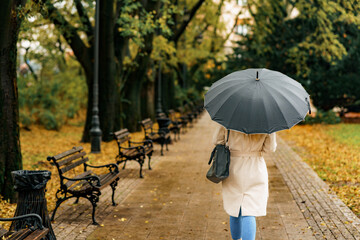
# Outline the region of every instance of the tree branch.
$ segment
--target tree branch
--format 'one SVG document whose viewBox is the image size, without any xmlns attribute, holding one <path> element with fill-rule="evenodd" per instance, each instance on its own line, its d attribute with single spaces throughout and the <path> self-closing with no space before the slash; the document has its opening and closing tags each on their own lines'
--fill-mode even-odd
<svg viewBox="0 0 360 240">
<path fill-rule="evenodd" d="M 24 57 L 25 62 L 29 69 L 32 75 L 36 82 L 37 80 L 38 82 L 38 78 L 29 62 L 28 57 L 28 52 L 30 47 L 26 48 L 25 47 L 25 52 L 26 50 Z"/>
<path fill-rule="evenodd" d="M 80 20 L 85 28 L 85 32 L 87 36 L 89 42 L 92 41 L 94 34 L 94 29 L 90 21 L 85 9 L 81 2 L 81 0 L 74 0 L 74 1 Z"/>
<path fill-rule="evenodd" d="M 218 6 L 218 8 L 216 14 L 217 21 L 216 22 L 214 26 L 213 35 L 213 37 L 211 43 L 210 52 L 215 52 L 215 39 L 217 38 L 216 34 L 217 30 L 217 25 L 216 23 L 220 21 L 219 20 L 221 14 L 221 10 L 223 6 L 224 2 L 224 0 L 221 0 Z"/>
<path fill-rule="evenodd" d="M 42 7 L 40 11 L 41 15 L 46 19 L 48 19 L 53 22 L 53 23 L 58 29 L 72 49 L 76 57 L 82 66 L 86 69 L 91 69 L 92 67 L 91 60 L 93 55 L 92 52 L 92 47 L 88 48 L 77 33 L 77 29 L 69 23 L 53 4 L 48 1 L 42 0 L 32 0 L 36 3 L 41 5 Z"/>
<path fill-rule="evenodd" d="M 233 26 L 230 32 L 228 33 L 223 42 L 224 43 L 226 42 L 234 31 L 234 30 L 237 25 L 237 21 L 242 12 L 242 8 L 238 13 L 235 18 L 235 21 Z"/>
<path fill-rule="evenodd" d="M 191 21 L 194 16 L 195 15 L 197 11 L 205 1 L 206 0 L 198 0 L 198 1 L 191 10 L 189 15 L 188 19 L 185 19 L 182 23 L 178 30 L 174 34 L 172 39 L 175 43 L 176 44 L 181 36 L 184 32 L 186 28 Z"/>
</svg>

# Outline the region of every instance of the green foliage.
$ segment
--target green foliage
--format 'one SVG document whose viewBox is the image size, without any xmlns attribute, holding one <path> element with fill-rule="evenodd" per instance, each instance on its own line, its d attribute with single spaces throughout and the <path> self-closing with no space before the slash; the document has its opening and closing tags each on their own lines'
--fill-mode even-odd
<svg viewBox="0 0 360 240">
<path fill-rule="evenodd" d="M 24 127 L 30 127 L 32 123 L 44 125 L 46 129 L 59 130 L 65 123 L 68 118 L 73 118 L 81 108 L 85 108 L 86 104 L 87 89 L 83 75 L 79 74 L 79 67 L 76 63 L 73 67 L 68 67 L 67 71 L 57 73 L 47 72 L 43 69 L 43 73 L 39 82 L 36 82 L 28 75 L 18 77 L 19 98 L 20 116 L 20 121 Z"/>
<path fill-rule="evenodd" d="M 239 42 L 232 55 L 228 57 L 227 70 L 233 71 L 253 67 L 259 68 L 264 67 L 282 72 L 301 82 L 309 93 L 316 107 L 325 110 L 329 110 L 336 106 L 345 107 L 352 104 L 359 98 L 360 86 L 359 70 L 360 58 L 360 36 L 359 32 L 360 20 L 357 13 L 360 8 L 360 2 L 350 3 L 344 0 L 332 1 L 319 1 L 315 2 L 303 0 L 297 1 L 253 0 L 248 2 L 253 6 L 250 11 L 254 21 L 251 25 L 251 31 Z"/>
<path fill-rule="evenodd" d="M 191 104 L 200 100 L 201 99 L 202 99 L 200 92 L 198 91 L 193 87 L 192 87 L 185 89 L 178 85 L 176 85 L 175 88 L 175 97 L 176 105 L 179 106 L 183 106 L 188 103 Z"/>
<path fill-rule="evenodd" d="M 314 117 L 307 115 L 305 118 L 305 122 L 304 120 L 303 124 L 316 124 L 320 123 L 331 124 L 337 124 L 341 122 L 341 118 L 334 112 L 330 110 L 325 112 L 320 110 L 316 112 L 316 116 Z"/>
</svg>

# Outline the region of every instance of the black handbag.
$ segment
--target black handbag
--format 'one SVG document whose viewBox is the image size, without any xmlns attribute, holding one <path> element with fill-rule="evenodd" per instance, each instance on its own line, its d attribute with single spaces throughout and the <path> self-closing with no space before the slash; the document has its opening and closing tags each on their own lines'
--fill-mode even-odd
<svg viewBox="0 0 360 240">
<path fill-rule="evenodd" d="M 215 183 L 219 183 L 221 181 L 225 179 L 229 176 L 230 152 L 229 148 L 227 145 L 230 130 L 228 130 L 227 133 L 227 139 L 225 145 L 221 144 L 217 144 L 213 150 L 211 154 L 210 159 L 208 164 L 210 165 L 212 161 L 212 165 L 208 171 L 206 175 L 207 179 Z"/>
</svg>

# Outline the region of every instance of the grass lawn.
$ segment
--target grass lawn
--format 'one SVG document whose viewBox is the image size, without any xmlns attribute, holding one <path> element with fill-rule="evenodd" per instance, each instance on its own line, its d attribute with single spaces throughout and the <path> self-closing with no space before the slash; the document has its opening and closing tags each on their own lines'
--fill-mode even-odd
<svg viewBox="0 0 360 240">
<path fill-rule="evenodd" d="M 355 147 L 359 148 L 360 146 L 360 124 L 340 124 L 333 126 L 329 126 L 329 131 L 326 133 L 333 137 L 337 141 L 345 144 L 352 145 Z"/>
<path fill-rule="evenodd" d="M 279 135 L 289 143 L 293 148 L 314 170 L 324 181 L 328 183 L 330 187 L 350 209 L 360 218 L 360 124 L 346 124 L 328 125 L 316 124 L 314 125 L 301 125 L 293 127 L 291 130 L 280 132 Z"/>
</svg>

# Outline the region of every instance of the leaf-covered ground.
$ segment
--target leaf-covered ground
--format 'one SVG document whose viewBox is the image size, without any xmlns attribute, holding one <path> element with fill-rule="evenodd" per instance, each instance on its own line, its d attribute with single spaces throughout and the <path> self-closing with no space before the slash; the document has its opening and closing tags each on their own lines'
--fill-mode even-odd
<svg viewBox="0 0 360 240">
<path fill-rule="evenodd" d="M 21 148 L 23 160 L 23 169 L 28 170 L 50 170 L 52 173 L 51 179 L 47 184 L 46 198 L 48 202 L 48 210 L 51 211 L 55 208 L 55 203 L 56 201 L 55 194 L 59 186 L 59 179 L 57 171 L 55 167 L 51 166 L 47 160 L 47 156 L 52 156 L 70 149 L 75 146 L 83 146 L 89 157 L 89 163 L 95 165 L 101 165 L 109 163 L 115 163 L 115 158 L 118 152 L 117 142 L 113 141 L 106 143 L 102 141 L 100 154 L 91 154 L 90 151 L 91 150 L 90 143 L 80 143 L 83 129 L 83 119 L 76 119 L 62 127 L 60 131 L 55 131 L 47 130 L 42 126 L 31 125 L 31 131 L 21 129 L 20 139 L 21 143 Z M 0 217 L 13 217 L 16 208 L 16 204 L 11 204 L 4 200 L 0 197 Z M 136 141 L 143 139 L 143 132 L 138 132 L 131 134 L 132 140 Z M 10 225 L 0 222 L 6 227 Z"/>
<path fill-rule="evenodd" d="M 356 215 L 360 217 L 360 124 L 352 124 L 322 125 L 306 125 L 296 126 L 289 130 L 280 132 L 279 135 L 289 143 L 293 148 L 314 170 L 324 181 L 328 183 L 331 188 L 340 198 Z"/>
<path fill-rule="evenodd" d="M 295 126 L 291 130 L 279 132 L 280 136 L 288 142 L 318 174 L 359 217 L 360 214 L 360 124 L 340 124 L 338 125 L 313 125 Z M 82 120 L 76 120 L 61 128 L 61 131 L 50 131 L 40 126 L 32 126 L 31 131 L 21 130 L 21 144 L 24 169 L 31 170 L 48 170 L 52 171 L 52 176 L 47 185 L 46 197 L 48 202 L 48 208 L 50 211 L 54 209 L 56 200 L 55 195 L 58 185 L 58 175 L 55 168 L 50 165 L 46 159 L 49 156 L 54 155 L 76 146 L 82 145 L 88 154 L 90 151 L 90 143 L 80 143 L 83 128 L 81 124 Z M 95 164 L 113 163 L 118 150 L 117 144 L 113 141 L 108 143 L 101 143 L 102 150 L 101 154 L 89 154 L 90 163 Z M 0 217 L 13 217 L 16 206 L 0 199 Z M 143 138 L 143 132 L 133 133 L 133 140 L 139 140 Z"/>
</svg>

